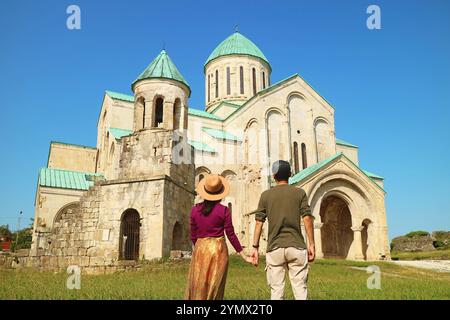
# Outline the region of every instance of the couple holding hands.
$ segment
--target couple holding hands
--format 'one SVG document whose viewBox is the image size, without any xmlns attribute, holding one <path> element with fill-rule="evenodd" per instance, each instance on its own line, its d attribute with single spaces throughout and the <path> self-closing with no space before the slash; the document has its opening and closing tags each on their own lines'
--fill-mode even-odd
<svg viewBox="0 0 450 320">
<path fill-rule="evenodd" d="M 288 181 L 291 174 L 290 164 L 282 160 L 274 162 L 271 170 L 277 185 L 262 193 L 255 214 L 255 226 L 252 251 L 250 256 L 245 255 L 242 247 L 235 233 L 229 208 L 220 204 L 221 200 L 226 197 L 230 189 L 229 183 L 224 177 L 217 175 L 208 175 L 199 182 L 196 190 L 198 194 L 204 201 L 192 207 L 190 217 L 191 239 L 194 245 L 193 253 L 188 276 L 188 282 L 185 294 L 185 300 L 223 300 L 228 268 L 228 251 L 224 236 L 225 232 L 231 244 L 245 261 L 257 266 L 259 259 L 259 242 L 263 224 L 268 219 L 268 241 L 266 257 L 266 268 L 267 282 L 271 290 L 271 300 L 284 299 L 285 272 L 288 271 L 295 299 L 302 300 L 307 299 L 308 262 L 314 261 L 315 255 L 313 224 L 314 219 L 309 208 L 307 197 L 303 190 L 289 185 Z M 308 241 L 306 246 L 301 230 L 301 218 L 303 221 Z"/>
</svg>

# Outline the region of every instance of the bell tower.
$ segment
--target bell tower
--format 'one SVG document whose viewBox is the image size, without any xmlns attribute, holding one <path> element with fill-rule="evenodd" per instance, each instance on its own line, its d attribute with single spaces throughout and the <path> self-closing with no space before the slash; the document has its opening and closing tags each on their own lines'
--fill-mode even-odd
<svg viewBox="0 0 450 320">
<path fill-rule="evenodd" d="M 188 84 L 176 67 L 165 50 L 162 50 L 159 54 L 131 85 L 135 96 L 134 127 L 134 131 L 158 128 L 182 132 L 187 130 L 188 101 L 191 91 Z"/>
</svg>

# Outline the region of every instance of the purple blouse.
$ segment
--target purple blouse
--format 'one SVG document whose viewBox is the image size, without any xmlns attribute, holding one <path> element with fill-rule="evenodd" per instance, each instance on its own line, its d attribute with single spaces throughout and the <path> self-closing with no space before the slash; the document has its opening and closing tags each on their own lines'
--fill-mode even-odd
<svg viewBox="0 0 450 320">
<path fill-rule="evenodd" d="M 195 244 L 198 238 L 213 237 L 219 237 L 224 236 L 224 230 L 226 233 L 227 237 L 234 248 L 238 252 L 242 251 L 242 247 L 235 233 L 230 212 L 228 207 L 224 206 L 219 203 L 215 205 L 210 214 L 206 216 L 201 213 L 202 205 L 204 204 L 200 203 L 192 207 L 190 216 L 191 236 L 191 241 Z"/>
</svg>

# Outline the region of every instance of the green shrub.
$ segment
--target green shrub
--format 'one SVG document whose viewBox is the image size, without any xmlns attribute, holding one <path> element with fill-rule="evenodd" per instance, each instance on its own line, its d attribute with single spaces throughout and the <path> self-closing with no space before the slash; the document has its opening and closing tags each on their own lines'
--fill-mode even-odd
<svg viewBox="0 0 450 320">
<path fill-rule="evenodd" d="M 418 236 L 428 236 L 430 235 L 429 232 L 423 231 L 415 231 L 411 232 L 405 235 L 405 236 L 410 238 Z"/>
</svg>

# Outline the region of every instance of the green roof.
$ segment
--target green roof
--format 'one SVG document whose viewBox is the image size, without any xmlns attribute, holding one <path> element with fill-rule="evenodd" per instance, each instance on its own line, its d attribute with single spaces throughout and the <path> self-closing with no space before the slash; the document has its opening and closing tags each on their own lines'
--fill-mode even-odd
<svg viewBox="0 0 450 320">
<path fill-rule="evenodd" d="M 187 86 L 190 93 L 190 88 L 188 84 L 168 55 L 166 51 L 162 50 L 160 53 L 150 64 L 138 77 L 133 83 L 132 86 L 137 82 L 144 79 L 159 78 L 169 79 L 177 81 Z"/>
<path fill-rule="evenodd" d="M 130 102 L 134 102 L 134 96 L 120 93 L 110 91 L 106 91 L 106 94 L 112 98 L 115 99 Z"/>
<path fill-rule="evenodd" d="M 340 139 L 336 138 L 336 144 L 342 145 L 355 148 L 357 148 L 359 147 L 355 145 Z"/>
<path fill-rule="evenodd" d="M 377 175 L 365 170 L 362 171 L 368 176 L 375 179 L 379 179 L 384 180 L 384 178 L 378 175 Z"/>
<path fill-rule="evenodd" d="M 238 141 L 242 141 L 241 139 L 234 135 L 228 132 L 222 130 L 210 128 L 207 128 L 203 127 L 202 130 L 211 136 L 215 138 L 223 140 Z"/>
<path fill-rule="evenodd" d="M 94 183 L 92 177 L 102 177 L 102 175 L 97 173 L 90 173 L 74 171 L 51 168 L 41 168 L 39 175 L 39 185 L 45 187 L 49 187 L 69 189 L 84 190 L 88 190 Z"/>
<path fill-rule="evenodd" d="M 198 141 L 190 140 L 187 142 L 196 149 L 196 150 L 206 152 L 214 153 L 216 152 L 215 149 L 209 146 L 204 143 Z"/>
<path fill-rule="evenodd" d="M 256 57 L 266 62 L 270 68 L 270 64 L 268 60 L 259 48 L 250 40 L 238 32 L 235 32 L 230 36 L 220 43 L 213 51 L 205 62 L 205 66 L 211 61 L 222 56 L 231 55 L 246 55 Z"/>
<path fill-rule="evenodd" d="M 223 101 L 219 103 L 211 112 L 213 114 L 215 113 L 224 106 L 228 106 L 237 109 L 241 107 L 243 103 L 242 104 L 238 104 L 227 101 Z"/>
<path fill-rule="evenodd" d="M 188 115 L 195 116 L 212 119 L 213 120 L 217 120 L 222 121 L 224 120 L 220 117 L 205 111 L 197 109 L 189 108 L 188 111 Z"/>
<path fill-rule="evenodd" d="M 118 140 L 125 136 L 127 136 L 133 133 L 133 130 L 126 129 L 114 128 L 109 128 L 109 132 L 114 136 L 114 138 Z"/>
<path fill-rule="evenodd" d="M 293 176 L 289 180 L 289 184 L 295 184 L 303 180 L 315 172 L 316 172 L 336 159 L 340 157 L 344 157 L 363 173 L 363 174 L 367 176 L 369 180 L 373 183 L 380 189 L 384 192 L 384 189 L 377 183 L 372 178 L 383 179 L 383 178 L 374 175 L 367 171 L 364 171 L 341 152 L 340 152 L 330 157 L 312 165 L 302 170 Z"/>
<path fill-rule="evenodd" d="M 341 153 L 337 153 L 337 154 L 312 165 L 302 170 L 293 176 L 289 179 L 289 184 L 293 184 L 297 183 L 301 181 L 308 176 L 317 171 L 340 156 L 343 154 Z"/>
</svg>

